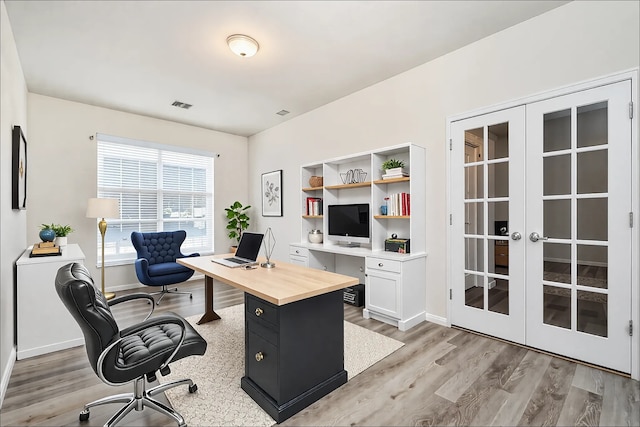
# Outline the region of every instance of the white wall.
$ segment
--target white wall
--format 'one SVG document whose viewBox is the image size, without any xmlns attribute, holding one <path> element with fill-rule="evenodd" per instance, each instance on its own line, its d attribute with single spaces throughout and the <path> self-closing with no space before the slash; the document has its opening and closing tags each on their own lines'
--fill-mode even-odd
<svg viewBox="0 0 640 427">
<path fill-rule="evenodd" d="M 4 0 L 0 4 L 0 205 L 0 406 L 1 406 L 15 358 L 14 321 L 14 263 L 24 251 L 26 244 L 25 228 L 27 215 L 26 211 L 12 210 L 11 206 L 12 184 L 12 129 L 15 124 L 24 127 L 23 131 L 28 142 L 30 137 L 27 124 L 27 89 L 6 9 Z"/>
<path fill-rule="evenodd" d="M 32 244 L 38 241 L 39 225 L 43 223 L 54 223 L 69 224 L 75 231 L 68 236 L 69 243 L 78 243 L 86 256 L 85 262 L 94 278 L 100 278 L 100 270 L 96 268 L 98 239 L 96 219 L 85 218 L 87 198 L 96 197 L 97 187 L 97 141 L 88 139 L 92 134 L 101 133 L 171 145 L 179 145 L 219 153 L 220 157 L 215 160 L 214 232 L 216 252 L 226 252 L 231 242 L 226 236 L 224 208 L 237 199 L 244 201 L 248 199 L 247 167 L 248 147 L 247 138 L 186 125 L 30 93 L 28 99 L 30 166 L 28 177 L 28 207 L 26 234 L 27 242 Z M 138 282 L 132 265 L 106 267 L 105 272 L 106 290 L 118 290 Z"/>
<path fill-rule="evenodd" d="M 427 265 L 425 273 L 427 288 L 427 312 L 438 317 L 446 317 L 446 258 L 447 196 L 445 190 L 447 179 L 446 150 L 446 121 L 447 117 L 639 66 L 639 2 L 583 1 L 573 2 L 334 102 L 249 138 L 250 203 L 260 208 L 260 173 L 283 168 L 284 214 L 282 218 L 258 218 L 257 228 L 263 230 L 272 226 L 277 242 L 274 258 L 288 259 L 288 243 L 300 241 L 299 211 L 300 165 L 333 157 L 405 142 L 413 142 L 427 148 L 426 187 L 427 213 L 426 217 Z"/>
</svg>

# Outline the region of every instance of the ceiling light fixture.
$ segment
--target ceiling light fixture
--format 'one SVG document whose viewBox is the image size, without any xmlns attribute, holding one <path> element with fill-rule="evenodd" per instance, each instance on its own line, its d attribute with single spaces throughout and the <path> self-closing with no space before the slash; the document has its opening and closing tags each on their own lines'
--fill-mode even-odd
<svg viewBox="0 0 640 427">
<path fill-rule="evenodd" d="M 246 35 L 239 34 L 235 34 L 227 37 L 227 43 L 230 49 L 237 55 L 243 57 L 250 57 L 256 54 L 259 48 L 258 42 L 252 38 Z"/>
</svg>

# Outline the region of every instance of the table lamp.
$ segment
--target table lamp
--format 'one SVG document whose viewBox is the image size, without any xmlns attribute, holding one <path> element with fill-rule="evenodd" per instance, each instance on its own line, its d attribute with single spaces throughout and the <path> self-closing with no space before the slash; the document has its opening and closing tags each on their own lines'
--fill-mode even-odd
<svg viewBox="0 0 640 427">
<path fill-rule="evenodd" d="M 107 223 L 104 218 L 119 218 L 120 216 L 118 199 L 99 198 L 90 198 L 88 201 L 86 215 L 87 218 L 101 218 L 98 224 L 98 226 L 101 236 L 101 291 L 107 300 L 111 299 L 115 297 L 115 293 L 112 292 L 106 293 L 105 288 L 104 253 L 104 245 L 105 235 L 107 228 Z"/>
</svg>

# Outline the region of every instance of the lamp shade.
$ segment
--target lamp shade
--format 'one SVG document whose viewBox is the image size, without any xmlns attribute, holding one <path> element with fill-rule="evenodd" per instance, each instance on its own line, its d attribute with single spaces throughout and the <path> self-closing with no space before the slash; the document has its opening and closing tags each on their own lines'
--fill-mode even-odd
<svg viewBox="0 0 640 427">
<path fill-rule="evenodd" d="M 256 54 L 259 48 L 257 41 L 252 38 L 248 36 L 239 34 L 228 36 L 227 41 L 230 49 L 237 55 L 243 57 L 250 57 Z"/>
<path fill-rule="evenodd" d="M 89 198 L 87 205 L 86 218 L 120 218 L 119 205 L 119 199 L 97 198 Z"/>
</svg>

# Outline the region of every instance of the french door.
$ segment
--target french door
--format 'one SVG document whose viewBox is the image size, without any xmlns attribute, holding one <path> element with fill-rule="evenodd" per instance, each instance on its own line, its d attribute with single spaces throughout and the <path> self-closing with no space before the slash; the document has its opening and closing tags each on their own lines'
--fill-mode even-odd
<svg viewBox="0 0 640 427">
<path fill-rule="evenodd" d="M 451 236 L 451 324 L 624 372 L 631 370 L 631 338 L 628 331 L 631 312 L 632 231 L 630 221 L 632 197 L 631 176 L 631 124 L 628 111 L 631 97 L 631 81 L 623 81 L 451 123 L 452 150 L 451 167 L 452 231 Z"/>
</svg>

